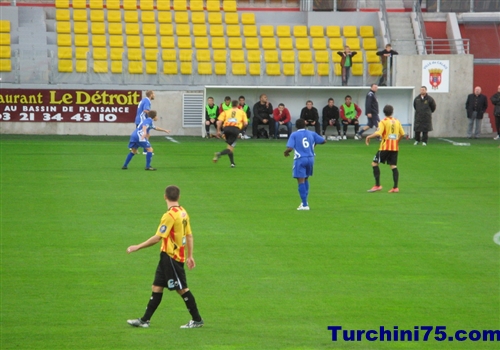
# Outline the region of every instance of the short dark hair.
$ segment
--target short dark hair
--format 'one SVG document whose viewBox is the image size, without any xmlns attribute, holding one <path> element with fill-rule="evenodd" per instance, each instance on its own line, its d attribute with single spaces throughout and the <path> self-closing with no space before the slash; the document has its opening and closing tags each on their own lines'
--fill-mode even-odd
<svg viewBox="0 0 500 350">
<path fill-rule="evenodd" d="M 353 98 L 349 95 L 347 95 L 346 94 L 345 99 L 350 98 L 351 99 Z"/>
<path fill-rule="evenodd" d="M 240 95 L 238 99 L 244 99 L 246 98 L 242 95 L 241 97 Z"/>
<path fill-rule="evenodd" d="M 421 86 L 421 88 L 425 88 L 423 89 L 427 90 L 427 87 L 425 86 Z"/>
<path fill-rule="evenodd" d="M 329 98 L 328 101 L 329 102 L 330 101 L 334 101 L 334 99 L 333 98 Z"/>
<path fill-rule="evenodd" d="M 210 96 L 211 97 L 206 98 L 208 99 L 206 100 L 211 99 L 213 100 L 214 98 Z"/>
<path fill-rule="evenodd" d="M 166 187 L 165 191 L 165 195 L 168 200 L 173 201 L 178 201 L 180 196 L 180 190 L 177 186 L 173 185 L 169 185 L 171 186 Z"/>
<path fill-rule="evenodd" d="M 306 104 L 311 103 L 312 104 L 314 103 L 310 100 L 309 99 L 306 103 Z"/>
<path fill-rule="evenodd" d="M 231 98 L 230 96 L 226 96 L 224 99 L 224 101 L 228 101 L 229 100 L 230 102 Z"/>
<path fill-rule="evenodd" d="M 278 107 L 283 106 L 284 107 L 286 106 L 282 103 L 281 102 L 278 106 Z"/>
<path fill-rule="evenodd" d="M 236 100 L 233 100 L 232 102 L 232 106 L 233 108 L 238 106 L 239 104 L 240 103 Z"/>
<path fill-rule="evenodd" d="M 299 129 L 304 129 L 305 127 L 305 120 L 301 119 L 298 119 L 296 122 L 296 128 Z"/>
<path fill-rule="evenodd" d="M 392 116 L 394 111 L 394 109 L 392 105 L 385 105 L 383 109 L 383 112 L 386 117 Z"/>
<path fill-rule="evenodd" d="M 152 119 L 157 116 L 157 111 L 155 110 L 150 110 L 149 112 L 148 110 L 147 117 L 148 117 Z"/>
</svg>

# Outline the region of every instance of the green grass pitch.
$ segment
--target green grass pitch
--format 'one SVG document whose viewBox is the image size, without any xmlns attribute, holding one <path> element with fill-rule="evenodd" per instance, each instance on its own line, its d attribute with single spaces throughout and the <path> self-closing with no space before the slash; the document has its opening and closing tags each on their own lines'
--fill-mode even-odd
<svg viewBox="0 0 500 350">
<path fill-rule="evenodd" d="M 145 155 L 135 156 L 126 172 L 120 169 L 128 152 L 128 137 L 32 136 L 0 135 L 1 199 L 1 349 L 372 349 L 498 349 L 498 342 L 439 342 L 432 339 L 426 342 L 332 341 L 328 325 L 358 330 L 400 327 L 412 330 L 414 326 L 447 326 L 447 331 L 500 329 L 500 246 L 493 242 L 493 235 L 500 231 L 500 150 L 495 140 L 473 140 L 471 147 L 459 147 L 433 138 L 427 147 L 413 146 L 412 140 L 402 140 L 399 156 L 400 194 L 388 194 L 393 178 L 389 166 L 381 165 L 382 192 L 366 193 L 374 182 L 370 164 L 379 143 L 349 140 L 318 146 L 314 174 L 310 181 L 310 212 L 295 210 L 300 203 L 296 181 L 291 178 L 292 158 L 284 158 L 285 140 L 239 140 L 235 153 L 236 168 L 230 168 L 227 156 L 212 164 L 213 153 L 226 147 L 222 141 L 188 137 L 175 137 L 180 143 L 168 142 L 162 135 L 151 138 L 155 153 L 152 164 L 157 172 L 144 172 Z M 189 211 L 194 235 L 196 268 L 188 273 L 188 281 L 205 322 L 205 328 L 188 330 L 178 328 L 191 318 L 178 294 L 167 292 L 148 329 L 134 329 L 125 320 L 142 316 L 147 303 L 159 253 L 159 245 L 127 256 L 126 248 L 152 236 L 166 207 L 163 196 L 165 186 L 176 183 L 181 189 L 181 204 Z"/>
</svg>

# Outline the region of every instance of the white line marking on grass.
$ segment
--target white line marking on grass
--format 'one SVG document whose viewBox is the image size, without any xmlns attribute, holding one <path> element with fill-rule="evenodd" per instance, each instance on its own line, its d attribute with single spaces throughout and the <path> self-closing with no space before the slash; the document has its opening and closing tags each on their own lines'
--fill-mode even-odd
<svg viewBox="0 0 500 350">
<path fill-rule="evenodd" d="M 165 138 L 170 141 L 176 143 L 180 143 L 180 142 L 171 137 L 167 136 Z"/>
<path fill-rule="evenodd" d="M 493 241 L 497 244 L 500 245 L 500 232 L 496 233 L 493 237 Z"/>
<path fill-rule="evenodd" d="M 470 146 L 470 143 L 466 143 L 456 142 L 455 141 L 443 138 L 438 138 L 441 140 L 446 141 L 452 143 L 452 145 L 457 146 Z"/>
</svg>

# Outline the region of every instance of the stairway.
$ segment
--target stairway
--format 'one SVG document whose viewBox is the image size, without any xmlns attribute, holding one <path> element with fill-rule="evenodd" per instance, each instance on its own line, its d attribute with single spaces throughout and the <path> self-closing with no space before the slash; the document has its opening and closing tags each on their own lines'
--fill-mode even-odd
<svg viewBox="0 0 500 350">
<path fill-rule="evenodd" d="M 397 51 L 401 55 L 416 55 L 417 53 L 415 38 L 411 21 L 411 13 L 401 12 L 388 12 L 387 15 L 391 37 L 391 42 L 393 50 Z"/>
</svg>

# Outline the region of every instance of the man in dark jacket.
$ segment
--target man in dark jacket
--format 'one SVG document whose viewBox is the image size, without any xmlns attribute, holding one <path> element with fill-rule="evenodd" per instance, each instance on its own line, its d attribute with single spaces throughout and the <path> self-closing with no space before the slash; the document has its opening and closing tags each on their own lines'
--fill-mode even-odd
<svg viewBox="0 0 500 350">
<path fill-rule="evenodd" d="M 328 104 L 323 108 L 322 115 L 322 121 L 323 121 L 322 125 L 323 135 L 326 139 L 326 130 L 328 126 L 335 126 L 338 134 L 338 138 L 341 138 L 341 133 L 339 109 L 338 107 L 334 105 L 334 99 L 329 97 Z"/>
<path fill-rule="evenodd" d="M 319 116 L 318 111 L 314 106 L 313 108 L 313 103 L 310 99 L 306 103 L 306 107 L 305 107 L 301 110 L 300 119 L 302 119 L 306 121 L 306 128 L 309 124 L 310 125 L 314 126 L 315 130 L 315 132 L 319 135 L 321 135 L 321 129 L 319 121 Z"/>
<path fill-rule="evenodd" d="M 494 138 L 495 140 L 499 140 L 500 138 L 500 86 L 499 84 L 497 93 L 493 95 L 490 99 L 494 107 L 495 125 L 496 123 L 497 134 Z"/>
<path fill-rule="evenodd" d="M 414 145 L 418 145 L 419 142 L 422 141 L 422 145 L 426 147 L 428 140 L 428 132 L 433 131 L 432 124 L 432 114 L 436 108 L 436 104 L 433 98 L 427 94 L 427 89 L 424 85 L 420 89 L 420 95 L 415 98 L 413 104 L 415 111 L 414 121 L 415 141 Z M 422 132 L 422 138 L 420 137 Z"/>
<path fill-rule="evenodd" d="M 477 139 L 479 137 L 481 129 L 481 124 L 483 117 L 483 115 L 486 110 L 488 105 L 487 98 L 484 94 L 481 94 L 481 87 L 477 86 L 474 90 L 474 94 L 469 94 L 466 103 L 465 107 L 467 111 L 467 118 L 469 119 L 467 135 L 469 139 L 473 137 Z"/>
<path fill-rule="evenodd" d="M 367 117 L 367 125 L 362 128 L 358 133 L 356 133 L 354 138 L 357 140 L 362 139 L 362 134 L 367 130 L 374 127 L 377 129 L 380 120 L 379 117 L 379 110 L 378 101 L 376 95 L 378 88 L 377 84 L 372 84 L 370 90 L 367 94 L 365 101 L 365 113 Z"/>
<path fill-rule="evenodd" d="M 257 103 L 253 107 L 253 113 L 254 115 L 252 123 L 252 128 L 253 138 L 258 138 L 258 125 L 269 125 L 269 131 L 270 137 L 274 137 L 275 132 L 274 131 L 275 125 L 274 120 L 272 117 L 273 112 L 273 108 L 272 104 L 267 101 L 267 95 L 261 94 Z"/>
<path fill-rule="evenodd" d="M 376 55 L 381 56 L 383 68 L 383 74 L 378 83 L 379 86 L 383 86 L 392 85 L 392 73 L 393 59 L 392 59 L 394 55 L 398 55 L 398 52 L 393 50 L 391 44 L 386 44 L 385 49 L 380 51 L 376 52 Z M 391 83 L 390 81 L 388 85 L 387 72 L 388 66 L 390 67 L 391 77 Z"/>
</svg>

